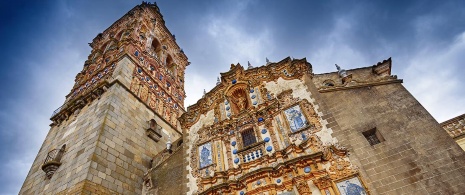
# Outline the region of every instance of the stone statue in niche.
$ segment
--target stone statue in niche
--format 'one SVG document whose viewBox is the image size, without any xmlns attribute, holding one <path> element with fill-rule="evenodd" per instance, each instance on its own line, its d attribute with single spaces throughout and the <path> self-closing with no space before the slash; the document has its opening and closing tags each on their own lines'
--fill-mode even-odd
<svg viewBox="0 0 465 195">
<path fill-rule="evenodd" d="M 240 97 L 237 99 L 233 99 L 233 101 L 237 106 L 239 109 L 239 111 L 241 111 L 246 108 L 247 103 L 247 99 L 244 98 L 244 97 Z"/>
<path fill-rule="evenodd" d="M 232 104 L 234 109 L 233 110 L 236 114 L 248 108 L 250 105 L 248 98 L 246 87 L 248 87 L 245 85 L 239 85 L 227 93 Z"/>
</svg>

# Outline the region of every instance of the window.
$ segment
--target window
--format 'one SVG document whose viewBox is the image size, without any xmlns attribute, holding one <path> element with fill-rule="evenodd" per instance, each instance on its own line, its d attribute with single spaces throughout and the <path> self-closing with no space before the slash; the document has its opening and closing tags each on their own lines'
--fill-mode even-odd
<svg viewBox="0 0 465 195">
<path fill-rule="evenodd" d="M 323 82 L 324 86 L 330 87 L 335 86 L 334 81 L 330 80 L 326 80 Z"/>
<path fill-rule="evenodd" d="M 243 147 L 246 147 L 255 143 L 256 143 L 256 138 L 254 132 L 254 130 L 252 129 L 248 129 L 244 131 L 241 134 L 243 143 Z"/>
<path fill-rule="evenodd" d="M 154 39 L 152 42 L 152 49 L 154 53 L 156 58 L 159 58 L 161 56 L 162 52 L 162 47 L 159 41 L 155 38 Z"/>
<path fill-rule="evenodd" d="M 378 144 L 384 141 L 385 141 L 380 132 L 375 128 L 372 129 L 361 133 L 365 136 L 365 137 L 371 146 Z"/>
</svg>

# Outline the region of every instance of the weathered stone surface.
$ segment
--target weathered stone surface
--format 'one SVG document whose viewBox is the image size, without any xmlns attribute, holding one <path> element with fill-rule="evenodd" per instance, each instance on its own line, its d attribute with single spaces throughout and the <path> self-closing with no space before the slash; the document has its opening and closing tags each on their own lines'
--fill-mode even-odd
<svg viewBox="0 0 465 195">
<path fill-rule="evenodd" d="M 458 146 L 452 142 L 436 121 L 415 99 L 401 84 L 388 84 L 384 85 L 322 93 L 318 99 L 326 105 L 324 112 L 333 116 L 337 123 L 333 129 L 333 135 L 339 140 L 341 144 L 348 147 L 352 154 L 350 158 L 363 170 L 362 174 L 367 178 L 368 186 L 372 188 L 374 193 L 385 194 L 410 194 L 417 190 L 431 194 L 437 193 L 456 194 L 463 192 L 464 182 L 450 182 L 454 181 L 465 181 L 465 156 Z M 385 139 L 385 141 L 371 147 L 363 136 L 362 132 L 376 127 Z"/>
<path fill-rule="evenodd" d="M 464 151 L 465 149 L 465 114 L 458 116 L 448 120 L 441 123 L 441 125 L 446 131 L 457 143 Z"/>
<path fill-rule="evenodd" d="M 183 155 L 182 150 L 178 150 L 170 156 L 167 160 L 160 164 L 148 173 L 151 175 L 153 188 L 146 194 L 161 195 L 167 194 L 178 195 L 183 194 L 182 189 L 183 172 L 185 168 Z"/>
</svg>

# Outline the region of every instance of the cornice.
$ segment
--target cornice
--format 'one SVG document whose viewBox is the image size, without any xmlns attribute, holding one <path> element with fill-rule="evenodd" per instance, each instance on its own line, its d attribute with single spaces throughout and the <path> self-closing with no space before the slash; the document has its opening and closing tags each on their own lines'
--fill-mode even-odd
<svg viewBox="0 0 465 195">
<path fill-rule="evenodd" d="M 126 86 L 117 79 L 112 80 L 114 81 L 108 82 L 108 80 L 104 80 L 102 84 L 98 85 L 94 91 L 102 90 L 101 94 L 96 95 L 98 92 L 93 93 L 89 93 L 79 98 L 74 99 L 70 102 L 66 102 L 62 107 L 60 107 L 58 112 L 53 114 L 53 116 L 49 119 L 53 121 L 52 126 L 61 124 L 61 121 L 67 120 L 71 114 L 75 112 L 75 110 L 80 109 L 88 104 L 98 97 L 99 99 L 103 92 L 107 91 L 111 87 L 116 84 L 118 84 L 131 94 L 143 104 L 147 109 L 151 111 L 161 119 L 165 123 L 169 126 L 180 135 L 183 135 L 180 131 L 165 119 L 157 113 L 151 109 L 147 103 L 143 101 Z M 87 100 L 80 103 L 81 100 Z"/>
<path fill-rule="evenodd" d="M 325 93 L 338 91 L 354 89 L 368 87 L 383 85 L 398 83 L 403 83 L 403 80 L 401 79 L 394 79 L 396 80 L 391 80 L 374 82 L 366 83 L 350 86 L 338 86 L 330 88 L 323 89 L 319 89 L 320 94 L 321 93 Z"/>
<path fill-rule="evenodd" d="M 460 115 L 445 121 L 440 123 L 440 125 L 444 127 L 445 126 L 452 123 L 457 122 L 462 119 L 465 119 L 465 114 L 461 114 L 463 115 Z"/>
</svg>

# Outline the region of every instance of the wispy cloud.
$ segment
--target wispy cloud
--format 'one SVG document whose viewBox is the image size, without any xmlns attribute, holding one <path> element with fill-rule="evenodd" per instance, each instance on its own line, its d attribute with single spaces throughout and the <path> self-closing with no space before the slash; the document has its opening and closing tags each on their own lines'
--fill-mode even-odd
<svg viewBox="0 0 465 195">
<path fill-rule="evenodd" d="M 406 62 L 407 66 L 403 71 L 404 76 L 409 80 L 404 84 L 409 90 L 430 113 L 440 122 L 444 121 L 461 114 L 465 113 L 465 101 L 462 100 L 464 96 L 462 87 L 465 82 L 465 78 L 462 76 L 465 72 L 464 66 L 465 56 L 465 31 L 455 38 L 451 45 L 444 48 L 439 48 L 434 45 L 428 45 L 411 56 L 405 56 L 402 60 Z"/>
<path fill-rule="evenodd" d="M 221 58 L 226 61 L 234 62 L 238 62 L 242 61 L 242 64 L 248 65 L 243 62 L 247 60 L 254 64 L 263 63 L 263 56 L 272 52 L 273 48 L 271 33 L 266 29 L 261 30 L 263 31 L 252 34 L 240 29 L 240 25 L 235 24 L 231 19 L 213 18 L 208 25 L 208 34 L 210 37 L 213 44 L 218 50 L 223 51 Z"/>
<path fill-rule="evenodd" d="M 346 69 L 366 66 L 374 62 L 369 62 L 366 55 L 363 54 L 363 51 L 358 50 L 358 48 L 354 47 L 347 38 L 348 34 L 352 33 L 354 31 L 353 26 L 356 21 L 351 17 L 340 17 L 334 20 L 333 28 L 325 35 L 321 35 L 322 39 L 317 43 L 321 46 L 314 51 L 310 52 L 309 59 L 314 66 L 314 71 L 318 73 L 329 72 L 335 71 L 335 67 L 334 64 L 338 64 Z"/>
<path fill-rule="evenodd" d="M 193 104 L 203 96 L 203 89 L 210 90 L 215 86 L 217 78 L 220 72 L 224 72 L 228 70 L 230 64 L 240 63 L 247 69 L 247 61 L 256 66 L 264 65 L 264 56 L 268 55 L 272 52 L 274 47 L 272 33 L 266 27 L 258 31 L 250 32 L 244 24 L 244 20 L 243 16 L 251 2 L 240 2 L 231 4 L 231 11 L 226 13 L 217 11 L 210 12 L 203 21 L 207 21 L 200 25 L 203 30 L 201 37 L 197 43 L 202 46 L 201 50 L 207 50 L 208 54 L 204 54 L 193 58 L 194 62 L 206 63 L 208 64 L 197 64 L 193 63 L 188 69 L 186 75 L 186 93 L 188 97 L 186 99 L 186 106 Z M 208 59 L 197 59 L 199 58 L 210 58 Z"/>
</svg>

